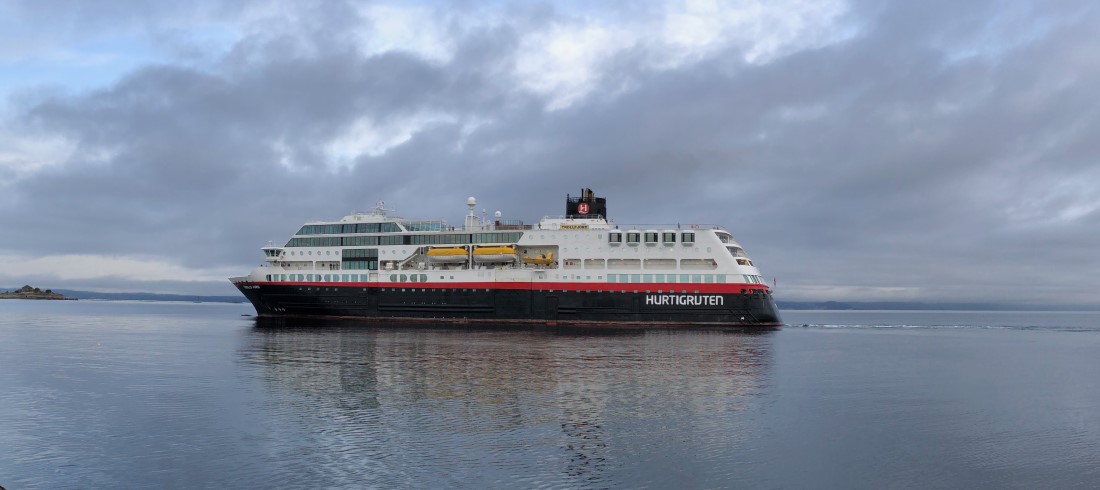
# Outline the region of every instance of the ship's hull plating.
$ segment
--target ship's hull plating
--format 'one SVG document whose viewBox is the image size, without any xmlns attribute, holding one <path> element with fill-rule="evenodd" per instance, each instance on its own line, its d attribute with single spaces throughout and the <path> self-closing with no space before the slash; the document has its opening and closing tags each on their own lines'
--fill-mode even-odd
<svg viewBox="0 0 1100 490">
<path fill-rule="evenodd" d="M 647 326 L 702 325 L 723 326 L 779 326 L 781 321 L 770 292 L 762 289 L 750 289 L 743 293 L 659 293 L 610 291 L 468 288 L 364 287 L 360 285 L 314 285 L 245 282 L 235 284 L 251 302 L 260 316 L 305 316 L 350 317 L 379 320 L 429 320 L 484 323 L 496 322 L 517 323 L 636 325 Z"/>
</svg>

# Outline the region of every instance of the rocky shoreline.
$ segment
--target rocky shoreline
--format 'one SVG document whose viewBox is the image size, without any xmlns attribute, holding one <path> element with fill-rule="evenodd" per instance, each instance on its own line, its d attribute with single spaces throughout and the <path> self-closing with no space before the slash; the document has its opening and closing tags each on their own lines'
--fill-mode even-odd
<svg viewBox="0 0 1100 490">
<path fill-rule="evenodd" d="M 43 291 L 39 288 L 27 285 L 15 291 L 5 291 L 0 294 L 0 299 L 22 299 L 45 300 L 75 300 L 72 298 L 65 298 L 61 293 L 56 293 L 49 289 Z"/>
</svg>

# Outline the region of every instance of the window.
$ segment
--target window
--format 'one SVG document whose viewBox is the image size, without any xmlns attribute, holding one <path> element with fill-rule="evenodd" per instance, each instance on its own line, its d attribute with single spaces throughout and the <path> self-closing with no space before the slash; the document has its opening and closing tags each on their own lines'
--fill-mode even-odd
<svg viewBox="0 0 1100 490">
<path fill-rule="evenodd" d="M 350 236 L 341 238 L 343 246 L 365 246 L 378 245 L 379 237 L 375 236 Z"/>
<path fill-rule="evenodd" d="M 662 241 L 665 243 L 676 243 L 676 232 L 663 232 L 662 235 Z"/>
<path fill-rule="evenodd" d="M 618 232 L 612 232 L 608 234 L 609 238 L 608 241 L 613 244 L 617 244 L 622 242 L 622 233 Z"/>
<path fill-rule="evenodd" d="M 695 242 L 695 232 L 681 232 L 681 242 L 685 244 L 690 244 Z"/>
<path fill-rule="evenodd" d="M 607 269 L 641 269 L 641 259 L 607 259 Z"/>
<path fill-rule="evenodd" d="M 640 237 L 640 232 L 627 232 L 627 244 L 635 244 L 639 243 Z"/>
<path fill-rule="evenodd" d="M 405 223 L 406 229 L 410 231 L 442 231 L 442 221 L 414 221 Z"/>
<path fill-rule="evenodd" d="M 342 258 L 345 260 L 356 258 L 378 258 L 378 250 L 373 248 L 365 248 L 363 249 L 344 249 Z"/>
<path fill-rule="evenodd" d="M 658 232 L 645 232 L 644 236 L 646 244 L 653 244 L 657 243 L 658 239 Z"/>
<path fill-rule="evenodd" d="M 677 267 L 677 263 L 675 259 L 644 259 L 644 269 L 670 269 L 675 270 Z"/>
<path fill-rule="evenodd" d="M 717 269 L 717 262 L 713 259 L 682 259 L 680 262 L 680 269 L 685 270 L 712 270 Z"/>
</svg>

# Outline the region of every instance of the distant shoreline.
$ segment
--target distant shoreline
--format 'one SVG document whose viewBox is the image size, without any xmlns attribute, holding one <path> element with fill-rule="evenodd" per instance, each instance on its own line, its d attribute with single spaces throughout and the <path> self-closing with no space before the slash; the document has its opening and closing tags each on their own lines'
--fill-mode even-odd
<svg viewBox="0 0 1100 490">
<path fill-rule="evenodd" d="M 1100 311 L 1100 305 L 1062 305 L 976 302 L 968 303 L 914 302 L 898 301 L 864 302 L 818 301 L 792 301 L 777 299 L 776 303 L 780 311 L 816 310 L 835 311 L 867 311 L 871 310 L 886 311 L 902 310 L 921 311 Z M 17 292 L 2 293 L 4 289 L 0 287 L 0 299 L 51 299 L 84 300 L 151 301 L 186 302 L 191 303 L 222 303 L 233 304 L 248 303 L 244 295 L 196 295 L 161 293 L 129 292 L 120 292 L 114 293 L 61 289 L 53 290 L 61 298 L 48 298 L 25 296 Z"/>
<path fill-rule="evenodd" d="M 149 301 L 158 301 L 216 303 L 240 303 L 248 301 L 243 295 L 203 295 L 136 292 L 102 292 L 79 290 L 55 289 L 51 292 L 63 295 L 65 299 L 88 300 L 126 300 Z M 5 290 L 1 287 L 0 294 Z"/>
<path fill-rule="evenodd" d="M 820 311 L 997 311 L 1001 312 L 1028 311 L 1072 311 L 1091 312 L 1100 311 L 1100 306 L 1090 305 L 1061 305 L 1039 304 L 999 303 L 951 303 L 886 301 L 880 302 L 848 302 L 826 301 L 821 302 L 801 301 L 788 301 L 776 300 L 777 306 L 781 311 L 815 310 Z"/>
<path fill-rule="evenodd" d="M 14 299 L 37 300 L 47 300 L 76 301 L 78 298 L 67 298 L 60 295 L 36 295 L 32 294 L 28 295 L 24 294 L 0 293 L 0 299 Z"/>
<path fill-rule="evenodd" d="M 66 300 L 72 298 L 67 298 L 62 294 L 51 289 L 47 289 L 43 290 L 39 288 L 26 285 L 22 287 L 11 291 L 5 290 L 0 293 L 0 299 L 21 299 L 44 300 Z"/>
</svg>

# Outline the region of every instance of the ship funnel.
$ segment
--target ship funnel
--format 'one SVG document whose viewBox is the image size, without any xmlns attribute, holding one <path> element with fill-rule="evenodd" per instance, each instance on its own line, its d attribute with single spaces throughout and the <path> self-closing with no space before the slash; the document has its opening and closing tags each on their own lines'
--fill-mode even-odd
<svg viewBox="0 0 1100 490">
<path fill-rule="evenodd" d="M 601 197 L 597 197 L 591 189 L 587 188 L 583 188 L 580 196 L 574 197 L 567 195 L 566 212 L 566 217 L 571 218 L 598 218 L 607 219 L 606 199 Z"/>
</svg>

